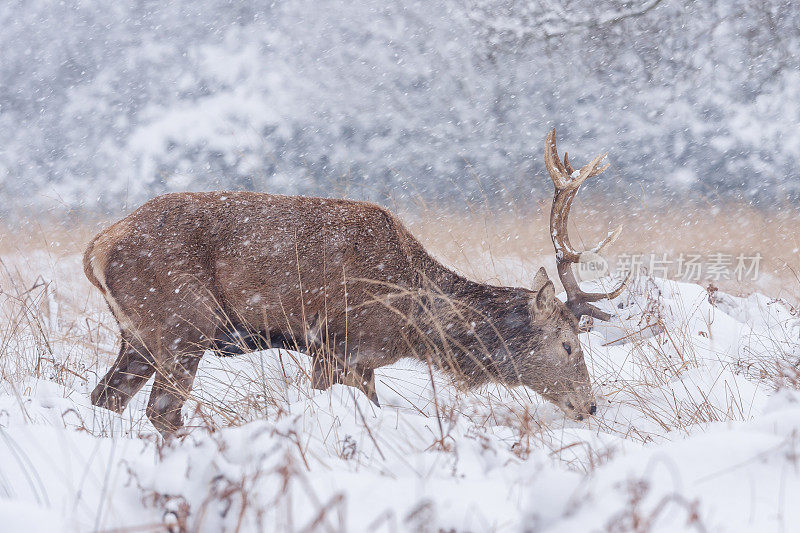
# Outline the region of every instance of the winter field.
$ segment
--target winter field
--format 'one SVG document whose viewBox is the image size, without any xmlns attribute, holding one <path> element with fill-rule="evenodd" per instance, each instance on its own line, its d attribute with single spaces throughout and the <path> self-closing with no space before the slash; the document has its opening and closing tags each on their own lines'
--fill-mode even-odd
<svg viewBox="0 0 800 533">
<path fill-rule="evenodd" d="M 286 351 L 261 351 L 234 358 L 204 357 L 192 399 L 183 410 L 190 435 L 165 445 L 145 417 L 147 386 L 121 416 L 91 406 L 88 395 L 116 357 L 118 337 L 112 317 L 81 271 L 81 251 L 96 226 L 54 230 L 48 225 L 0 234 L 0 531 L 633 531 L 792 531 L 800 521 L 800 424 L 800 316 L 794 306 L 798 301 L 796 215 L 708 209 L 685 222 L 681 214 L 624 214 L 627 229 L 615 252 L 760 252 L 764 257 L 759 280 L 741 283 L 730 280 L 669 281 L 644 270 L 620 298 L 600 304 L 619 318 L 613 326 L 597 324 L 580 338 L 600 401 L 597 416 L 585 422 L 571 421 L 531 391 L 492 386 L 465 392 L 442 375 L 409 360 L 376 372 L 380 410 L 354 389 L 337 386 L 326 392 L 310 390 L 306 356 Z M 542 214 L 473 215 L 409 220 L 409 226 L 437 256 L 475 279 L 525 285 L 541 263 L 552 271 L 554 261 Z M 605 228 L 607 221 L 595 216 L 581 220 L 578 206 L 575 226 Z"/>
</svg>

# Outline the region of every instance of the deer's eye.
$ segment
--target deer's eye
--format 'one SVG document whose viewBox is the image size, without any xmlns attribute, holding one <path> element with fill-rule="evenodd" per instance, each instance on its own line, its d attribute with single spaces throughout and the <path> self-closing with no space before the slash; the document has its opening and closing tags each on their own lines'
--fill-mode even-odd
<svg viewBox="0 0 800 533">
<path fill-rule="evenodd" d="M 572 351 L 572 348 L 570 344 L 565 342 L 561 344 L 568 355 L 571 355 Z"/>
</svg>

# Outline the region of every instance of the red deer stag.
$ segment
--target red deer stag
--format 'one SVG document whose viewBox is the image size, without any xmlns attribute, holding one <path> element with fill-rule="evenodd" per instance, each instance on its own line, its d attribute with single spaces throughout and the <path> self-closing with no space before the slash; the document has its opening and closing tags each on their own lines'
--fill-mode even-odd
<svg viewBox="0 0 800 533">
<path fill-rule="evenodd" d="M 611 295 L 582 293 L 569 267 L 582 256 L 571 247 L 566 231 L 569 208 L 581 182 L 600 173 L 601 155 L 575 174 L 567 159 L 558 160 L 554 130 L 546 139 L 545 164 L 556 187 L 550 228 L 557 253 L 559 274 L 569 296 L 566 305 L 556 298 L 554 287 L 543 268 L 538 271 L 532 289 L 492 286 L 467 280 L 437 262 L 392 214 L 373 203 L 244 192 L 176 193 L 157 197 L 97 235 L 90 243 L 83 259 L 86 276 L 103 294 L 122 332 L 119 357 L 91 394 L 92 404 L 121 413 L 135 393 L 155 374 L 146 414 L 156 429 L 166 436 L 182 427 L 181 408 L 188 397 L 199 362 L 206 349 L 228 356 L 248 348 L 277 347 L 306 352 L 312 359 L 311 386 L 322 390 L 337 382 L 357 387 L 378 404 L 372 370 L 412 356 L 449 372 L 471 387 L 493 380 L 510 386 L 527 385 L 577 420 L 596 411 L 578 332 L 578 318 L 586 313 L 600 319 L 610 318 L 589 303 Z"/>
</svg>

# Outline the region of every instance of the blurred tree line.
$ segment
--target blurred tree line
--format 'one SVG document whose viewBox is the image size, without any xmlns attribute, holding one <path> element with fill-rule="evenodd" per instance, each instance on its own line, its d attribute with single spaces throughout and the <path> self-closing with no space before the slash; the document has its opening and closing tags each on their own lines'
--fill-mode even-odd
<svg viewBox="0 0 800 533">
<path fill-rule="evenodd" d="M 557 126 L 560 144 L 580 164 L 601 151 L 610 150 L 612 169 L 593 191 L 670 201 L 683 198 L 736 199 L 761 203 L 800 198 L 800 6 L 789 0 L 396 0 L 290 0 L 267 3 L 250 0 L 140 0 L 110 3 L 100 0 L 7 0 L 0 9 L 0 189 L 4 207 L 72 209 L 78 212 L 118 212 L 165 191 L 223 188 L 360 197 L 384 201 L 523 203 L 550 195 L 541 160 L 544 134 Z"/>
</svg>

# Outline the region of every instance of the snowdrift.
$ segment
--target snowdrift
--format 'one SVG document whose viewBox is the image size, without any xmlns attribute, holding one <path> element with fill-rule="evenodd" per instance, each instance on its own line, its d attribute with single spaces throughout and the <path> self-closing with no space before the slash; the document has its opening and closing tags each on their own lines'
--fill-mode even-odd
<svg viewBox="0 0 800 533">
<path fill-rule="evenodd" d="M 276 349 L 228 359 L 205 356 L 196 383 L 195 397 L 183 411 L 191 433 L 165 445 L 143 416 L 148 390 L 142 390 L 122 416 L 91 407 L 88 394 L 113 358 L 114 333 L 92 324 L 111 323 L 101 310 L 67 323 L 68 303 L 80 300 L 79 292 L 43 293 L 38 331 L 62 331 L 46 343 L 21 319 L 13 323 L 8 312 L 0 336 L 0 515 L 3 531 L 145 530 L 196 531 L 740 531 L 788 529 L 800 522 L 800 508 L 793 504 L 800 496 L 800 395 L 795 367 L 800 355 L 800 321 L 791 306 L 758 294 L 743 299 L 695 285 L 642 277 L 623 295 L 604 307 L 620 316 L 617 324 L 598 324 L 581 338 L 595 384 L 602 397 L 597 417 L 587 422 L 572 422 L 530 390 L 489 386 L 468 392 L 409 360 L 376 372 L 380 409 L 357 391 L 337 385 L 325 393 L 309 389 L 305 356 Z"/>
</svg>

